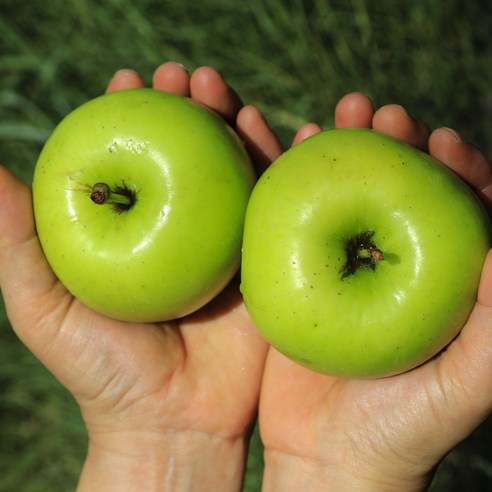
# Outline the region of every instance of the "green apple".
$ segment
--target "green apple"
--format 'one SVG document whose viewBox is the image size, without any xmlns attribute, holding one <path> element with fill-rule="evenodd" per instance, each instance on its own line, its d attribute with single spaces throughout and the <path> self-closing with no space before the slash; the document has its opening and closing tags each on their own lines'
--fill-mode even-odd
<svg viewBox="0 0 492 492">
<path fill-rule="evenodd" d="M 239 269 L 245 209 L 255 182 L 254 169 L 242 142 L 218 115 L 187 98 L 151 89 L 134 89 L 101 96 L 86 103 L 62 120 L 44 146 L 36 165 L 33 182 L 34 211 L 37 231 L 45 256 L 58 278 L 75 297 L 97 312 L 122 320 L 146 322 L 168 320 L 184 316 L 202 307 L 222 290 Z"/>
<path fill-rule="evenodd" d="M 370 378 L 388 376 L 409 370 L 437 354 L 459 333 L 475 303 L 481 270 L 491 242 L 491 225 L 482 204 L 466 185 L 441 164 L 417 149 L 370 130 L 341 129 L 322 132 L 288 150 L 264 173 L 252 193 L 246 215 L 243 246 L 241 287 L 247 309 L 259 330 L 275 348 L 298 363 L 319 372 L 350 378 Z"/>
</svg>

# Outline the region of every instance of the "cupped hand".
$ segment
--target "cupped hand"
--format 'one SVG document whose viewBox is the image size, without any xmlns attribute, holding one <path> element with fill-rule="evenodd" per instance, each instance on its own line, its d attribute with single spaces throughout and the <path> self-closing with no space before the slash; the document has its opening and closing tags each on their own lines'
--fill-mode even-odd
<svg viewBox="0 0 492 492">
<path fill-rule="evenodd" d="M 261 378 L 267 347 L 252 325 L 242 302 L 237 281 L 233 281 L 220 296 L 195 314 L 168 323 L 146 324 L 120 322 L 93 312 L 70 295 L 53 274 L 44 256 L 36 235 L 30 190 L 4 168 L 0 168 L 0 283 L 9 319 L 17 335 L 74 396 L 79 404 L 93 444 L 119 452 L 130 434 L 147 435 L 149 442 L 171 441 L 181 435 L 200 435 L 203 440 L 246 440 L 256 415 Z M 259 169 L 280 153 L 280 144 L 257 108 L 242 105 L 240 99 L 215 70 L 207 67 L 198 68 L 191 76 L 181 65 L 167 62 L 155 71 L 153 88 L 188 96 L 212 108 L 233 126 L 246 143 Z M 121 70 L 109 83 L 108 92 L 144 86 L 140 75 L 130 70 Z"/>
<path fill-rule="evenodd" d="M 492 257 L 489 253 L 484 266 L 476 306 L 461 334 L 438 356 L 418 368 L 398 376 L 374 380 L 348 380 L 314 373 L 295 364 L 271 347 L 267 358 L 260 399 L 260 431 L 265 447 L 266 468 L 264 490 L 420 490 L 429 479 L 432 469 L 449 450 L 472 432 L 492 410 Z M 423 122 L 412 119 L 401 106 L 389 105 L 375 111 L 371 101 L 363 94 L 353 93 L 344 97 L 337 106 L 335 113 L 335 126 L 370 128 L 402 140 L 424 150 L 448 166 L 472 187 L 490 209 L 492 198 L 492 169 L 483 154 L 465 141 L 453 130 L 442 128 L 431 132 Z M 294 144 L 321 130 L 316 124 L 307 124 L 300 129 L 294 140 Z M 298 470 L 286 477 L 285 470 Z"/>
</svg>

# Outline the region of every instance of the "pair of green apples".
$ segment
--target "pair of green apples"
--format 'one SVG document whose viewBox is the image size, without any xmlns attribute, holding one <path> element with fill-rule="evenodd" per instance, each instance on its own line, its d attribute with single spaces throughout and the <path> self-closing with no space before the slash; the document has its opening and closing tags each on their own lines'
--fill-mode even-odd
<svg viewBox="0 0 492 492">
<path fill-rule="evenodd" d="M 446 168 L 421 151 L 370 130 L 331 130 L 322 132 L 288 150 L 256 181 L 255 171 L 241 140 L 216 114 L 186 98 L 150 89 L 135 89 L 102 96 L 81 106 L 63 119 L 44 146 L 35 169 L 33 195 L 37 231 L 45 255 L 57 277 L 74 296 L 94 310 L 117 319 L 143 322 L 162 321 L 183 317 L 206 305 L 231 281 L 241 265 L 241 290 L 250 316 L 267 341 L 291 359 L 315 371 L 345 377 L 367 378 L 387 376 L 409 370 L 434 356 L 458 334 L 475 303 L 482 265 L 491 243 L 491 226 L 484 208 L 470 189 Z"/>
</svg>

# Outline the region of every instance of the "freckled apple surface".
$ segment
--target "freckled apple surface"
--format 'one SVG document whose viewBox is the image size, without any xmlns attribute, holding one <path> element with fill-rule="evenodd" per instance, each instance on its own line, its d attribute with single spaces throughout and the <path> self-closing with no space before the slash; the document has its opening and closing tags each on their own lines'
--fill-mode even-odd
<svg viewBox="0 0 492 492">
<path fill-rule="evenodd" d="M 295 361 L 316 371 L 345 377 L 370 378 L 399 373 L 419 365 L 440 351 L 458 334 L 474 306 L 482 266 L 491 242 L 490 222 L 481 203 L 465 184 L 441 164 L 414 148 L 370 130 L 329 130 L 314 136 L 288 150 L 265 172 L 256 186 L 248 206 L 244 235 L 241 288 L 247 308 L 259 330 L 274 347 Z"/>
</svg>

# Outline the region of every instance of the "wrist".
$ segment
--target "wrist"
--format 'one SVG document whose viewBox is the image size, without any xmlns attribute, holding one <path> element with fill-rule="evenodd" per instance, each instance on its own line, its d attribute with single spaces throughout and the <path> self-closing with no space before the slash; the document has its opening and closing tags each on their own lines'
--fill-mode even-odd
<svg viewBox="0 0 492 492">
<path fill-rule="evenodd" d="M 310 457 L 292 455 L 273 450 L 265 449 L 265 468 L 262 492 L 292 492 L 301 490 L 305 492 L 334 491 L 341 492 L 348 491 L 369 492 L 392 492 L 396 490 L 400 492 L 411 492 L 425 490 L 430 480 L 430 474 L 408 471 L 405 466 L 401 469 L 386 465 L 382 463 L 371 464 L 364 460 L 358 462 L 345 456 L 339 459 L 332 456 L 332 460 L 320 460 Z"/>
<path fill-rule="evenodd" d="M 231 439 L 194 431 L 172 431 L 161 434 L 137 432 L 120 433 L 116 435 L 100 435 L 90 438 L 88 452 L 77 490 L 81 492 L 90 491 L 118 492 L 165 491 L 187 492 L 209 490 L 240 491 L 242 485 L 247 448 L 245 438 Z"/>
</svg>

